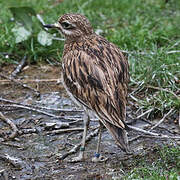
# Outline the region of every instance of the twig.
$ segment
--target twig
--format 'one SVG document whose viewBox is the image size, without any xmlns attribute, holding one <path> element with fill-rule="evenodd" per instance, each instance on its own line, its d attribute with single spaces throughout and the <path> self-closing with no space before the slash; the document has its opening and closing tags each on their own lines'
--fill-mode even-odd
<svg viewBox="0 0 180 180">
<path fill-rule="evenodd" d="M 74 113 L 75 111 L 75 113 L 80 112 L 84 112 L 84 110 L 72 109 L 66 109 L 52 108 L 39 106 L 35 106 L 27 104 L 18 103 L 11 100 L 6 99 L 2 98 L 0 98 L 0 101 L 8 103 L 20 105 L 26 107 L 31 107 L 35 109 L 37 108 L 40 109 L 49 110 L 61 112 L 70 112 Z M 9 105 L 9 107 L 12 106 L 10 107 L 17 108 L 22 108 L 15 105 Z M 8 107 L 8 105 L 3 105 L 6 106 Z"/>
<path fill-rule="evenodd" d="M 15 107 L 11 105 L 0 104 L 0 111 L 6 111 L 4 112 L 11 111 L 16 111 L 21 109 L 22 108 Z"/>
<path fill-rule="evenodd" d="M 82 131 L 85 129 L 83 128 L 71 128 L 67 129 L 63 129 L 53 130 L 45 133 L 48 134 L 52 134 L 52 135 L 64 133 L 76 131 Z"/>
<path fill-rule="evenodd" d="M 33 128 L 29 129 L 23 129 L 19 130 L 19 135 L 26 134 L 38 133 L 38 130 L 36 128 Z"/>
<path fill-rule="evenodd" d="M 153 108 L 150 109 L 143 113 L 139 115 L 136 119 L 138 119 L 151 112 L 155 109 Z"/>
<path fill-rule="evenodd" d="M 18 66 L 16 68 L 11 74 L 11 78 L 14 78 L 20 71 L 21 73 L 22 68 L 25 66 L 27 57 L 26 54 L 22 59 Z"/>
<path fill-rule="evenodd" d="M 69 120 L 72 121 L 73 120 L 74 122 L 74 117 L 72 118 L 61 116 L 57 116 L 53 114 L 40 110 L 37 109 L 37 108 L 24 105 L 19 104 L 21 105 L 19 105 L 18 103 L 16 104 L 12 104 L 11 107 L 13 107 L 25 109 L 27 110 L 36 112 L 42 114 L 46 115 L 50 117 L 52 117 L 58 119 L 68 120 L 69 122 Z M 3 101 L 2 97 L 1 99 L 0 97 L 0 102 L 2 100 Z M 76 120 L 80 120 L 82 119 L 77 119 L 76 117 Z"/>
<path fill-rule="evenodd" d="M 129 96 L 135 101 L 137 102 L 140 101 L 131 94 Z"/>
<path fill-rule="evenodd" d="M 45 112 L 45 111 L 40 110 L 26 106 L 22 105 L 15 104 L 17 105 L 11 105 L 13 106 L 24 109 L 31 111 L 37 112 L 41 114 L 47 115 L 47 116 L 59 119 L 59 118 L 64 119 L 66 119 L 62 116 L 57 116 L 53 114 Z"/>
<path fill-rule="evenodd" d="M 52 39 L 54 40 L 65 41 L 65 40 L 66 39 L 62 38 L 53 37 Z"/>
<path fill-rule="evenodd" d="M 39 21 L 40 21 L 42 25 L 45 25 L 45 23 L 43 19 L 40 15 L 41 14 L 37 14 L 36 16 Z M 47 29 L 48 31 L 48 28 L 44 28 Z"/>
<path fill-rule="evenodd" d="M 161 124 L 165 119 L 174 109 L 171 109 L 168 113 L 164 115 L 162 119 L 152 127 L 150 128 L 150 132 L 152 130 Z"/>
<path fill-rule="evenodd" d="M 79 119 L 69 122 L 69 125 L 75 124 L 79 122 L 82 122 L 84 120 L 82 119 Z"/>
<path fill-rule="evenodd" d="M 24 105 L 13 104 L 9 105 L 0 105 L 0 110 L 3 111 L 10 111 L 24 109 L 31 111 L 32 111 L 42 114 L 46 115 L 50 117 L 52 117 L 58 119 L 68 120 L 72 121 L 73 119 L 73 122 L 76 118 L 76 121 L 80 121 L 83 120 L 79 117 L 74 117 L 76 116 L 71 117 L 59 116 L 57 116 L 53 114 L 49 113 L 45 111 L 40 110 L 35 107 L 28 106 Z M 65 112 L 63 113 L 72 112 L 83 112 L 79 110 L 76 111 L 76 110 L 66 109 L 62 110 L 64 109 L 61 110 L 61 108 L 59 112 Z M 52 107 L 52 111 L 53 110 L 59 111 L 57 109 L 53 109 Z M 50 109 L 46 109 L 44 110 L 48 110 Z M 39 108 L 42 109 L 44 108 Z"/>
<path fill-rule="evenodd" d="M 12 139 L 16 137 L 14 136 L 16 136 L 18 132 L 18 128 L 16 126 L 11 120 L 7 118 L 0 112 L 0 119 L 1 119 L 11 127 L 13 131 L 11 134 L 12 135 L 9 135 L 8 139 Z"/>
<path fill-rule="evenodd" d="M 180 99 L 180 97 L 178 96 L 172 91 L 158 87 L 150 86 L 145 86 L 148 88 L 154 89 L 166 92 L 170 93 L 176 97 L 178 99 Z"/>
<path fill-rule="evenodd" d="M 180 136 L 172 136 L 162 135 L 158 136 L 150 135 L 140 135 L 143 137 L 147 138 L 151 138 L 164 139 L 170 139 L 177 140 L 175 139 L 180 140 Z"/>
<path fill-rule="evenodd" d="M 20 159 L 10 156 L 7 154 L 3 155 L 0 155 L 0 159 L 4 160 L 8 162 L 16 168 L 21 169 L 22 169 L 23 165 L 23 163 Z"/>
<path fill-rule="evenodd" d="M 142 137 L 142 135 L 137 135 L 137 136 L 129 140 L 129 143 L 134 141 Z"/>
<path fill-rule="evenodd" d="M 22 83 L 17 80 L 16 80 L 11 77 L 7 77 L 9 76 L 4 75 L 1 73 L 0 72 L 0 76 L 6 79 L 10 80 L 15 83 L 23 87 L 31 90 L 32 91 L 38 96 L 40 95 L 39 91 L 38 91 L 35 89 L 27 85 Z"/>
<path fill-rule="evenodd" d="M 133 126 L 128 125 L 129 128 L 136 131 L 141 132 L 145 134 L 151 135 L 152 137 L 157 138 L 161 138 L 176 139 L 180 139 L 180 136 L 170 136 L 156 133 L 144 130 L 145 129 L 141 129 Z"/>
<path fill-rule="evenodd" d="M 4 177 L 4 179 L 2 178 L 4 180 L 8 180 L 8 176 L 6 171 L 4 170 L 6 169 L 1 169 L 0 172 L 0 177 Z"/>
<path fill-rule="evenodd" d="M 77 152 L 81 145 L 81 143 L 80 143 L 76 145 L 72 148 L 72 149 L 63 155 L 58 159 L 62 160 L 66 158 L 66 157 Z M 86 142 L 89 141 L 98 134 L 99 128 L 98 129 L 99 126 L 97 128 L 97 129 L 96 129 L 88 135 L 87 134 L 86 141 Z"/>
<path fill-rule="evenodd" d="M 20 149 L 24 149 L 24 147 L 23 146 L 16 143 L 17 144 L 10 142 L 1 142 L 2 145 L 4 145 L 17 148 Z"/>
<path fill-rule="evenodd" d="M 74 117 L 70 118 L 72 117 L 58 116 L 57 116 L 53 114 L 40 110 L 39 110 L 35 108 L 23 105 L 13 104 L 10 106 L 13 107 L 24 109 L 31 111 L 37 112 L 38 113 L 46 115 L 50 117 L 52 117 L 56 119 L 60 119 L 70 121 L 82 121 L 82 119 L 79 119 Z M 69 112 L 68 110 L 67 112 Z"/>
</svg>

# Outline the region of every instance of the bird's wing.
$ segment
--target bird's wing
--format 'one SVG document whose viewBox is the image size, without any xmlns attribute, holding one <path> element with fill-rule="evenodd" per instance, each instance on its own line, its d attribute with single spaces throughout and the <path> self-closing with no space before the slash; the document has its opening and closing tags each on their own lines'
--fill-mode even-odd
<svg viewBox="0 0 180 180">
<path fill-rule="evenodd" d="M 89 108 L 95 111 L 100 118 L 104 119 L 114 125 L 121 128 L 125 129 L 125 122 L 124 124 L 126 109 L 125 111 L 126 104 L 127 84 L 126 80 L 121 77 L 126 77 L 126 72 L 125 72 L 127 64 L 125 59 L 121 59 L 118 55 L 116 59 L 109 63 L 110 59 L 107 57 L 102 60 L 96 56 L 88 54 L 85 51 L 75 50 L 69 52 L 63 57 L 64 61 L 63 67 L 64 69 L 64 81 L 67 86 L 69 90 L 77 100 Z"/>
</svg>

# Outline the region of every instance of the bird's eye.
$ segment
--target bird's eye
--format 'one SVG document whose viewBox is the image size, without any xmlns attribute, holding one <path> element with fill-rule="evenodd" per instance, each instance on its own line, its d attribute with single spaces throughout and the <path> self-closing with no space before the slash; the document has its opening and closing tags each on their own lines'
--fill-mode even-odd
<svg viewBox="0 0 180 180">
<path fill-rule="evenodd" d="M 72 25 L 67 22 L 62 22 L 61 24 L 64 29 L 71 29 L 72 27 Z"/>
</svg>

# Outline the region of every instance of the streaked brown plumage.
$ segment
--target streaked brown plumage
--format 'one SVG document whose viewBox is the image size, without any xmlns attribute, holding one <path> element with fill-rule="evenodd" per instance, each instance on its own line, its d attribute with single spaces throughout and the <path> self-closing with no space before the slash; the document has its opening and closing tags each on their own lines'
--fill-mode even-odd
<svg viewBox="0 0 180 180">
<path fill-rule="evenodd" d="M 75 101 L 82 105 L 87 109 L 89 109 L 95 112 L 99 118 L 100 122 L 109 130 L 119 147 L 123 150 L 127 152 L 129 151 L 127 138 L 125 130 L 127 126 L 125 123 L 126 115 L 126 107 L 127 85 L 129 80 L 128 65 L 128 61 L 120 50 L 114 45 L 101 36 L 95 34 L 89 22 L 85 16 L 78 14 L 66 14 L 59 18 L 58 24 L 50 25 L 46 25 L 46 27 L 54 27 L 59 29 L 66 38 L 63 55 L 63 77 L 65 88 Z"/>
</svg>

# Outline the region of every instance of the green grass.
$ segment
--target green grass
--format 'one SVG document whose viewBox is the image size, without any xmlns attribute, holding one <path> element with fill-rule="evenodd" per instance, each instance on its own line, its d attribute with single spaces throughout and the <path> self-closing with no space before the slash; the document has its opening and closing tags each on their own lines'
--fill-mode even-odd
<svg viewBox="0 0 180 180">
<path fill-rule="evenodd" d="M 178 180 L 178 176 L 180 179 L 180 151 L 178 147 L 165 147 L 161 149 L 158 148 L 151 153 L 147 155 L 142 158 L 136 158 L 139 159 L 135 161 L 133 166 L 135 167 L 127 174 L 126 175 L 123 179 L 128 180 L 130 179 L 137 180 Z"/>
</svg>

